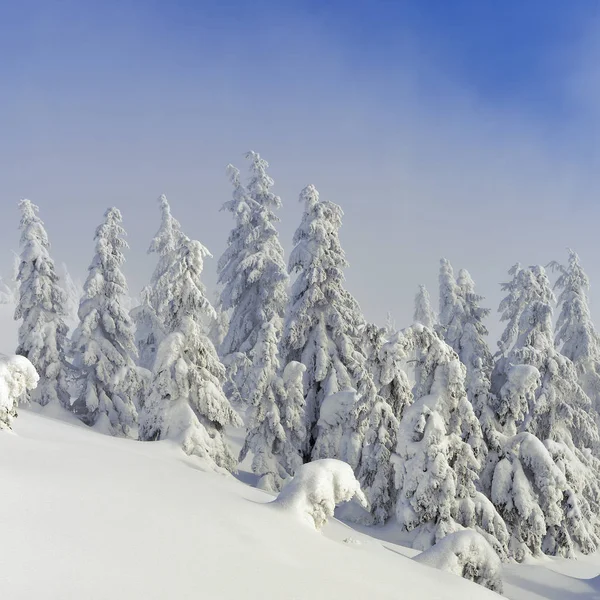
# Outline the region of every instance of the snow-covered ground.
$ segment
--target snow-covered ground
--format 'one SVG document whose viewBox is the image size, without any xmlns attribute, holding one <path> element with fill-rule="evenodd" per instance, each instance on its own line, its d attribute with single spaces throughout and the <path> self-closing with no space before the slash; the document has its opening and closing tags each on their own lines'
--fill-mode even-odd
<svg viewBox="0 0 600 600">
<path fill-rule="evenodd" d="M 253 479 L 243 471 L 238 479 L 204 471 L 200 462 L 186 456 L 170 442 L 143 443 L 102 435 L 77 423 L 58 420 L 53 415 L 21 410 L 12 432 L 0 433 L 0 597 L 9 600 L 105 600 L 164 599 L 181 600 L 189 598 L 306 600 L 419 598 L 426 599 L 480 599 L 497 597 L 494 593 L 460 578 L 412 561 L 415 551 L 352 529 L 341 521 L 331 520 L 320 533 L 290 514 L 268 505 L 273 497 L 246 484 Z M 575 561 L 545 559 L 530 565 L 505 566 L 505 595 L 516 600 L 543 598 L 573 600 L 600 598 L 600 555 Z"/>
</svg>

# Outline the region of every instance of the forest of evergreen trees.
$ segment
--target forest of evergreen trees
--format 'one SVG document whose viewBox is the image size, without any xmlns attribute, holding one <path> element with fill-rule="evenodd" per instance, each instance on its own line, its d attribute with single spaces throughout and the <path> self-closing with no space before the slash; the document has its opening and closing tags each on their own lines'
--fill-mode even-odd
<svg viewBox="0 0 600 600">
<path fill-rule="evenodd" d="M 376 526 L 394 520 L 412 536 L 414 548 L 427 549 L 449 534 L 467 528 L 480 532 L 503 559 L 521 559 L 542 553 L 567 557 L 595 551 L 600 545 L 600 341 L 591 319 L 587 298 L 589 282 L 576 253 L 570 250 L 566 264 L 550 263 L 553 285 L 544 266 L 512 266 L 499 309 L 505 328 L 495 351 L 489 347 L 485 322 L 490 312 L 467 271 L 440 260 L 438 312 L 433 311 L 426 287 L 417 290 L 413 323 L 400 330 L 366 322 L 356 298 L 344 287 L 344 271 L 348 266 L 339 238 L 343 215 L 341 207 L 321 197 L 312 184 L 300 192 L 304 210 L 287 262 L 276 230 L 281 199 L 273 193 L 266 160 L 250 151 L 248 180 L 232 165 L 226 170 L 234 192 L 224 206 L 234 222 L 225 252 L 218 261 L 219 298 L 211 304 L 201 278 L 208 249 L 184 233 L 165 196 L 159 197 L 160 226 L 148 249 L 156 258 L 155 272 L 140 296 L 140 304 L 130 310 L 125 300 L 128 290 L 122 268 L 127 247 L 120 211 L 110 207 L 95 234 L 95 250 L 77 309 L 77 327 L 68 331 L 74 284 L 58 274 L 50 254 L 50 243 L 36 205 L 21 200 L 21 251 L 14 292 L 19 330 L 16 353 L 30 359 L 41 379 L 28 399 L 43 406 L 53 403 L 104 433 L 147 441 L 175 439 L 187 454 L 200 457 L 215 469 L 235 472 L 240 461 L 249 457 L 260 488 L 278 492 L 303 464 L 321 458 L 337 458 L 351 465 L 368 501 L 368 510 L 356 506 L 352 514 L 364 524 Z M 245 444 L 237 457 L 226 440 L 228 427 L 245 428 Z M 0 427 L 10 427 L 16 407 L 0 410 Z"/>
</svg>

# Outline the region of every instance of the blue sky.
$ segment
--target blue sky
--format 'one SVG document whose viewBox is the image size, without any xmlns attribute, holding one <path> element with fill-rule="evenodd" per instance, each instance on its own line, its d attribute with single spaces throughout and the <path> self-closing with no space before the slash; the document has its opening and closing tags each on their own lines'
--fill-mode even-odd
<svg viewBox="0 0 600 600">
<path fill-rule="evenodd" d="M 348 283 L 371 320 L 382 321 L 389 309 L 399 325 L 409 324 L 416 285 L 426 283 L 435 294 L 438 258 L 446 255 L 456 267 L 467 267 L 495 310 L 500 296 L 498 284 L 514 261 L 543 264 L 564 257 L 565 245 L 577 249 L 591 276 L 600 286 L 600 265 L 596 266 L 598 209 L 600 86 L 599 6 L 596 2 L 528 1 L 289 1 L 42 1 L 0 2 L 0 144 L 3 177 L 0 181 L 0 273 L 9 274 L 11 249 L 18 249 L 17 199 L 28 196 L 39 205 L 53 244 L 54 257 L 82 279 L 92 256 L 92 234 L 106 207 L 115 205 L 122 209 L 131 247 L 126 272 L 134 295 L 146 281 L 154 263 L 144 252 L 157 225 L 156 197 L 164 191 L 189 234 L 205 243 L 218 258 L 232 223 L 219 208 L 231 193 L 223 171 L 229 161 L 244 169 L 243 153 L 251 148 L 266 156 L 283 202 L 281 236 L 287 251 L 302 211 L 296 200 L 303 185 L 315 183 L 323 196 L 341 204 L 346 214 L 341 237 L 349 258 Z M 207 284 L 214 285 L 215 260 L 206 267 Z M 595 312 L 600 314 L 600 298 L 593 297 Z"/>
</svg>

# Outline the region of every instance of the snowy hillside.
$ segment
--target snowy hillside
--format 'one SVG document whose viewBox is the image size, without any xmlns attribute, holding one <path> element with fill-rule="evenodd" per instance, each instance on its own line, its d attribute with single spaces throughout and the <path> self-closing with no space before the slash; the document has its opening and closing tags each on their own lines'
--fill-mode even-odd
<svg viewBox="0 0 600 600">
<path fill-rule="evenodd" d="M 291 600 L 346 599 L 448 598 L 481 599 L 497 597 L 494 593 L 453 575 L 437 571 L 408 559 L 416 552 L 360 534 L 339 521 L 330 521 L 321 534 L 268 504 L 273 497 L 234 478 L 203 471 L 199 460 L 187 457 L 171 442 L 143 443 L 99 434 L 75 422 L 66 422 L 22 409 L 12 432 L 0 434 L 0 469 L 2 474 L 0 563 L 2 567 L 2 598 L 14 600 L 46 599 L 131 600 L 206 598 L 217 599 L 287 599 Z M 600 584 L 582 579 L 600 573 L 600 558 L 592 557 L 570 562 L 546 559 L 542 564 L 508 566 L 504 593 L 515 599 L 554 598 L 580 600 L 598 597 Z M 573 570 L 575 579 L 559 573 L 566 568 Z"/>
</svg>

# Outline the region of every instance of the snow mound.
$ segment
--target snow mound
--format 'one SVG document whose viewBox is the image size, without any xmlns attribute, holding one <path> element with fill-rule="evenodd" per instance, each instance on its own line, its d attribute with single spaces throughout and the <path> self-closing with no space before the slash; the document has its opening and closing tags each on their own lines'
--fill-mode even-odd
<svg viewBox="0 0 600 600">
<path fill-rule="evenodd" d="M 298 516 L 320 530 L 329 518 L 333 516 L 336 505 L 355 499 L 366 508 L 368 504 L 350 465 L 344 462 L 333 459 L 322 459 L 303 465 L 290 482 L 286 485 L 273 504 Z"/>
<path fill-rule="evenodd" d="M 0 357 L 0 429 L 9 429 L 11 425 L 11 420 L 16 414 L 16 408 L 21 397 L 24 393 L 35 388 L 39 380 L 39 377 L 31 362 L 26 358 L 22 356 L 15 355 L 10 357 Z"/>
<path fill-rule="evenodd" d="M 414 560 L 423 564 L 458 575 L 502 594 L 502 562 L 492 547 L 482 535 L 472 530 L 463 530 L 448 535 L 432 547 L 414 558 Z"/>
</svg>

